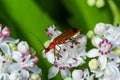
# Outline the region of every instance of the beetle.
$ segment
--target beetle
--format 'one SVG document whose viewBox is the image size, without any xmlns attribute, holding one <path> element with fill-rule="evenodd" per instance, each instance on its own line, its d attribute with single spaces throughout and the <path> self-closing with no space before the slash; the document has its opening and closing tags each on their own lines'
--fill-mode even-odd
<svg viewBox="0 0 120 80">
<path fill-rule="evenodd" d="M 54 56 L 56 54 L 55 51 L 55 46 L 61 44 L 68 43 L 66 41 L 70 39 L 71 37 L 75 37 L 80 33 L 80 29 L 78 28 L 73 28 L 65 31 L 61 34 L 54 38 L 52 42 L 51 42 L 47 48 L 46 47 L 44 52 L 45 54 L 52 49 L 54 49 Z"/>
</svg>

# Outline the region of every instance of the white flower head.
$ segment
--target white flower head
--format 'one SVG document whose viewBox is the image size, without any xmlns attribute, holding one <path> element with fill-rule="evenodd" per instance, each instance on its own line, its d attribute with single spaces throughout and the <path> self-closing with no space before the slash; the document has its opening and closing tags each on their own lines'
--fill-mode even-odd
<svg viewBox="0 0 120 80">
<path fill-rule="evenodd" d="M 47 60 L 51 63 L 55 65 L 49 69 L 48 79 L 49 77 L 49 79 L 55 77 L 60 70 L 61 74 L 61 75 L 63 79 L 67 77 L 70 77 L 70 71 L 69 71 L 72 67 L 76 67 L 83 64 L 84 62 L 84 60 L 86 56 L 85 46 L 86 46 L 87 39 L 85 35 L 78 34 L 76 37 L 72 37 L 71 39 L 66 40 L 66 43 L 56 45 L 54 50 L 54 48 L 53 48 L 45 54 L 43 50 L 43 53 L 45 58 L 47 58 Z M 54 39 L 56 36 L 57 34 L 57 36 L 61 34 L 58 33 L 53 31 L 54 29 L 54 27 L 49 27 L 49 29 L 52 29 L 50 30 L 54 32 L 50 34 L 54 35 L 51 40 L 51 41 L 47 43 L 50 43 L 51 45 L 51 43 Z M 55 51 L 56 53 L 56 54 L 54 53 Z M 59 30 L 58 32 L 60 32 Z M 57 54 L 59 55 L 56 55 Z"/>
<path fill-rule="evenodd" d="M 32 52 L 30 52 L 29 47 L 26 41 L 22 41 L 19 43 L 18 44 L 19 40 L 16 40 L 10 37 L 9 38 L 10 32 L 8 28 L 9 27 L 5 27 L 4 29 L 2 29 L 2 25 L 0 23 L 0 50 L 1 48 L 0 57 L 0 80 L 28 80 L 30 78 L 30 74 L 34 73 L 39 74 L 41 71 L 42 70 L 38 68 L 36 64 L 38 61 L 38 57 L 36 56 L 33 57 L 32 54 Z M 18 45 L 18 46 L 15 45 L 19 44 Z"/>
<path fill-rule="evenodd" d="M 118 57 L 120 50 L 119 52 L 120 38 L 120 29 L 119 27 L 115 27 L 109 24 L 100 23 L 98 24 L 97 24 L 94 30 L 94 31 L 96 35 L 95 34 L 92 38 L 92 44 L 97 48 L 94 48 L 88 51 L 87 57 L 88 56 L 89 58 L 93 58 L 92 59 L 89 63 L 90 71 L 94 73 L 96 78 L 98 78 L 100 80 L 113 80 L 113 79 L 117 80 L 117 79 L 119 80 L 120 79 L 119 75 L 120 77 L 120 70 L 118 66 L 119 66 L 118 63 L 120 63 L 120 60 L 119 55 Z M 97 59 L 94 59 L 95 58 Z"/>
<path fill-rule="evenodd" d="M 91 58 L 93 58 L 98 56 L 98 61 L 101 67 L 99 68 L 104 69 L 107 63 L 107 62 L 112 61 L 114 61 L 116 63 L 120 61 L 119 57 L 117 55 L 115 48 L 116 48 L 118 47 L 120 43 L 119 41 L 120 37 L 119 36 L 119 32 L 120 28 L 116 27 L 113 27 L 113 26 L 109 24 L 99 23 L 95 28 L 94 32 L 95 30 L 96 32 L 95 31 L 96 35 L 97 36 L 93 36 L 92 40 L 92 44 L 96 47 L 98 48 L 94 48 L 90 50 L 89 49 L 87 56 Z M 97 26 L 98 27 L 100 26 L 105 27 L 107 28 L 102 28 L 103 30 L 99 32 L 99 29 L 98 31 L 99 27 L 97 30 Z"/>
</svg>

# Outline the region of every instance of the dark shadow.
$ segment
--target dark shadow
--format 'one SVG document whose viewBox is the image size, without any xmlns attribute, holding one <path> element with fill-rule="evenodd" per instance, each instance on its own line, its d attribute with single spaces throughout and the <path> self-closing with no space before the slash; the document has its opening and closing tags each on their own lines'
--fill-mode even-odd
<svg viewBox="0 0 120 80">
<path fill-rule="evenodd" d="M 43 0 L 34 0 L 35 2 L 39 7 L 40 8 L 45 12 L 55 21 L 56 21 L 55 25 L 57 22 L 58 25 L 62 27 L 64 24 L 64 30 L 66 28 L 70 28 L 70 26 L 67 21 L 67 20 L 70 16 L 69 12 L 68 12 L 60 0 L 45 0 L 47 1 Z"/>
</svg>

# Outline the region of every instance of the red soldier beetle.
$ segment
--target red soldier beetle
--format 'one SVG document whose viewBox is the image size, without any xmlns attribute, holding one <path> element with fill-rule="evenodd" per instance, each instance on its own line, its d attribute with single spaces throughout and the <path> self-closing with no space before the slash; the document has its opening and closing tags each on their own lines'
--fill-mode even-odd
<svg viewBox="0 0 120 80">
<path fill-rule="evenodd" d="M 74 28 L 67 30 L 63 32 L 63 33 L 59 35 L 55 38 L 53 40 L 49 45 L 47 48 L 46 47 L 44 52 L 46 53 L 52 49 L 54 49 L 54 56 L 56 54 L 55 51 L 55 46 L 61 44 L 68 43 L 66 41 L 70 39 L 71 37 L 75 37 L 76 36 L 80 33 L 80 29 L 78 28 Z"/>
<path fill-rule="evenodd" d="M 39 41 L 45 49 L 44 53 L 46 54 L 48 52 L 52 49 L 54 49 L 54 56 L 56 54 L 55 51 L 56 53 L 55 49 L 56 51 L 55 47 L 56 45 L 63 44 L 67 43 L 67 40 L 72 39 L 70 38 L 75 37 L 80 33 L 80 29 L 78 28 L 73 28 L 65 31 L 61 34 L 54 38 L 52 42 L 51 42 L 47 48 L 44 47 L 46 46 L 43 46 L 42 42 L 36 35 L 32 33 Z"/>
</svg>

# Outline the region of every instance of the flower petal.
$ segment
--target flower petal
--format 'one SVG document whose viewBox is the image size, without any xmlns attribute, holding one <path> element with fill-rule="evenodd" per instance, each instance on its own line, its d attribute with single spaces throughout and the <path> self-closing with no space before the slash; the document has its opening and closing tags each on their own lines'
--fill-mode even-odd
<svg viewBox="0 0 120 80">
<path fill-rule="evenodd" d="M 48 61 L 53 64 L 55 60 L 54 52 L 53 54 L 51 51 L 50 51 L 45 55 Z"/>
<path fill-rule="evenodd" d="M 21 68 L 19 64 L 15 63 L 11 64 L 10 65 L 8 68 L 8 70 L 10 73 L 14 72 L 18 72 Z"/>
<path fill-rule="evenodd" d="M 90 71 L 93 72 L 97 78 L 102 76 L 104 73 L 100 70 L 94 70 Z"/>
<path fill-rule="evenodd" d="M 32 67 L 30 67 L 29 70 L 35 73 L 40 73 L 41 71 L 41 69 L 40 69 L 36 66 Z"/>
<path fill-rule="evenodd" d="M 9 80 L 9 76 L 6 72 L 6 74 L 2 74 L 2 79 L 0 80 Z M 1 78 L 1 77 L 0 76 L 0 78 Z"/>
<path fill-rule="evenodd" d="M 89 80 L 94 80 L 94 76 L 96 75 L 92 74 L 89 78 Z"/>
<path fill-rule="evenodd" d="M 109 70 L 110 70 L 114 77 L 115 76 L 119 76 L 120 74 L 118 67 L 113 63 L 108 63 L 108 66 L 107 66 Z"/>
<path fill-rule="evenodd" d="M 53 66 L 53 67 L 50 68 L 48 72 L 48 79 L 50 79 L 56 76 L 59 71 L 59 69 Z"/>
<path fill-rule="evenodd" d="M 99 56 L 98 60 L 99 64 L 101 70 L 105 69 L 107 61 L 107 57 L 105 56 Z"/>
<path fill-rule="evenodd" d="M 9 44 L 3 43 L 1 43 L 0 46 L 1 50 L 2 48 L 3 53 L 7 55 L 11 55 L 10 49 L 8 45 Z"/>
<path fill-rule="evenodd" d="M 97 47 L 98 47 L 98 44 L 103 40 L 101 38 L 97 36 L 93 36 L 92 40 L 92 44 Z"/>
<path fill-rule="evenodd" d="M 91 58 L 99 56 L 98 51 L 98 49 L 90 49 L 92 50 L 88 51 L 87 55 L 86 53 L 87 57 Z"/>
<path fill-rule="evenodd" d="M 61 75 L 64 80 L 66 77 L 70 77 L 71 75 L 70 71 L 67 69 L 63 70 L 61 70 Z"/>
<path fill-rule="evenodd" d="M 104 37 L 111 41 L 113 41 L 115 39 L 116 35 L 118 32 L 116 28 L 115 27 L 111 27 L 104 33 Z"/>
<path fill-rule="evenodd" d="M 24 77 L 22 78 L 26 78 L 24 79 L 27 80 L 28 77 L 29 79 L 29 72 L 26 70 L 21 70 L 21 75 Z"/>
<path fill-rule="evenodd" d="M 21 53 L 17 51 L 13 51 L 12 54 L 13 59 L 18 62 L 22 62 L 21 61 L 22 54 Z"/>
<path fill-rule="evenodd" d="M 115 62 L 119 62 L 120 60 L 120 58 L 115 54 L 117 53 L 110 51 L 112 52 L 108 54 L 108 56 L 109 58 L 114 60 Z"/>
<path fill-rule="evenodd" d="M 89 72 L 88 69 L 84 69 L 84 76 L 85 78 L 89 76 Z"/>
<path fill-rule="evenodd" d="M 4 38 L 3 41 L 6 42 L 17 43 L 19 42 L 19 39 L 16 40 L 10 37 L 6 37 L 8 38 Z"/>
</svg>

